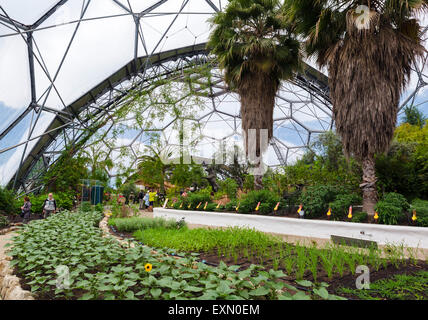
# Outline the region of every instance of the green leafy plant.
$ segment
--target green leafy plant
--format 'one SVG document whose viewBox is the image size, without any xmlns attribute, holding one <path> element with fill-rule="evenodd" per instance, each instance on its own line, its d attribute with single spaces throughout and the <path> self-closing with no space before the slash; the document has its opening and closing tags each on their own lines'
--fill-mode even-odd
<svg viewBox="0 0 428 320">
<path fill-rule="evenodd" d="M 355 205 L 360 204 L 362 199 L 359 195 L 351 193 L 352 194 L 340 194 L 336 197 L 334 201 L 330 203 L 330 206 L 332 210 L 332 215 L 335 220 L 341 220 L 347 216 L 349 207 L 352 205 Z"/>
<path fill-rule="evenodd" d="M 220 187 L 220 191 L 223 191 L 229 198 L 230 199 L 236 199 L 237 196 L 238 186 L 237 182 L 234 179 L 228 178 L 224 180 L 219 182 Z"/>
<path fill-rule="evenodd" d="M 303 191 L 299 199 L 299 203 L 303 204 L 303 208 L 305 211 L 305 215 L 310 218 L 315 218 L 320 217 L 325 215 L 328 209 L 329 203 L 333 201 L 340 194 L 346 194 L 346 190 L 344 188 L 330 185 L 317 185 L 308 187 L 305 191 Z"/>
<path fill-rule="evenodd" d="M 0 187 L 0 214 L 9 215 L 17 214 L 20 213 L 20 206 L 17 200 L 15 200 L 16 195 L 15 195 L 13 191 L 7 189 L 2 187 Z"/>
<path fill-rule="evenodd" d="M 276 204 L 281 201 L 281 198 L 277 195 L 268 190 L 255 190 L 250 192 L 243 196 L 240 203 L 239 210 L 240 213 L 250 213 L 255 212 L 258 203 L 260 202 L 261 204 L 259 208 L 258 213 L 262 214 L 266 214 L 272 212 Z"/>
<path fill-rule="evenodd" d="M 9 225 L 9 221 L 6 216 L 0 215 L 0 228 L 3 228 L 8 226 Z"/>
<path fill-rule="evenodd" d="M 365 222 L 367 222 L 368 216 L 369 215 L 365 212 L 357 212 L 355 213 L 354 213 L 352 218 L 351 221 L 352 222 L 360 223 Z"/>
<path fill-rule="evenodd" d="M 385 201 L 380 201 L 376 204 L 375 209 L 379 215 L 379 223 L 392 225 L 396 225 L 397 224 L 399 219 L 404 215 L 401 207 L 397 207 L 396 204 L 387 202 Z"/>
</svg>

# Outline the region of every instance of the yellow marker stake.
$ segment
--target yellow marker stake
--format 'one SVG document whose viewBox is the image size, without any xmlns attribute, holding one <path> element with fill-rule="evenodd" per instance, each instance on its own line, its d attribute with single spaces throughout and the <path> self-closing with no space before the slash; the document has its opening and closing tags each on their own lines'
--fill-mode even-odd
<svg viewBox="0 0 428 320">
<path fill-rule="evenodd" d="M 179 207 L 180 208 L 182 208 L 183 204 L 183 202 L 182 202 Z"/>
<path fill-rule="evenodd" d="M 352 206 L 350 206 L 348 212 L 348 219 L 352 219 Z"/>
<path fill-rule="evenodd" d="M 197 206 L 196 209 L 198 209 L 202 203 L 201 201 Z"/>
<path fill-rule="evenodd" d="M 237 208 L 236 206 L 236 211 L 238 211 L 240 204 L 238 204 Z"/>
<path fill-rule="evenodd" d="M 190 203 L 188 206 L 189 210 L 191 206 L 191 205 Z"/>
<path fill-rule="evenodd" d="M 260 206 L 260 202 L 258 202 L 257 207 L 256 205 L 255 211 L 258 211 Z"/>
<path fill-rule="evenodd" d="M 375 221 L 377 221 L 379 217 L 377 210 L 376 212 L 375 210 L 375 214 L 374 217 Z"/>
<path fill-rule="evenodd" d="M 219 202 L 216 208 L 218 209 L 220 207 L 220 203 Z"/>
<path fill-rule="evenodd" d="M 303 205 L 301 203 L 297 211 L 297 213 L 301 213 L 300 212 L 302 209 Z"/>
<path fill-rule="evenodd" d="M 206 210 L 206 209 L 208 202 L 206 202 L 204 206 L 204 210 Z"/>
<path fill-rule="evenodd" d="M 331 214 L 331 209 L 330 207 L 327 213 L 327 216 L 330 217 L 332 213 Z"/>
<path fill-rule="evenodd" d="M 416 211 L 417 210 L 413 210 L 413 215 L 411 219 L 413 220 L 411 221 L 416 221 L 417 220 Z"/>
<path fill-rule="evenodd" d="M 274 210 L 275 211 L 277 211 L 279 207 L 280 203 L 281 202 L 278 202 L 275 207 Z"/>
</svg>

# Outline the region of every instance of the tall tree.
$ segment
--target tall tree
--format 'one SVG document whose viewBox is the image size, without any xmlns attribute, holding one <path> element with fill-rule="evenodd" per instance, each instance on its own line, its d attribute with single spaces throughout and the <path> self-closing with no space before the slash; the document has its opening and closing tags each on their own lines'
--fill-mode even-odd
<svg viewBox="0 0 428 320">
<path fill-rule="evenodd" d="M 422 111 L 419 110 L 417 106 L 413 105 L 409 105 L 411 106 L 406 106 L 404 109 L 404 113 L 403 122 L 411 125 L 418 126 L 421 128 L 424 126 L 425 122 L 427 119 L 424 115 Z"/>
<path fill-rule="evenodd" d="M 295 23 L 297 31 L 306 39 L 305 48 L 308 55 L 316 57 L 319 67 L 328 67 L 330 91 L 336 128 L 341 137 L 345 153 L 356 157 L 362 163 L 363 173 L 361 186 L 363 194 L 363 210 L 374 216 L 374 206 L 377 200 L 374 154 L 387 151 L 393 136 L 396 123 L 400 96 L 409 79 L 412 62 L 423 55 L 424 49 L 421 43 L 421 27 L 414 15 L 427 9 L 427 0 L 350 0 L 346 1 L 332 0 L 285 0 L 284 7 L 288 21 Z"/>
<path fill-rule="evenodd" d="M 225 80 L 231 90 L 235 91 L 240 95 L 241 105 L 242 128 L 245 143 L 246 155 L 255 160 L 260 159 L 264 151 L 264 146 L 260 144 L 261 130 L 268 129 L 268 139 L 271 139 L 273 132 L 273 113 L 275 102 L 275 97 L 282 79 L 290 79 L 299 66 L 300 58 L 299 42 L 294 35 L 290 26 L 281 17 L 281 0 L 231 0 L 225 10 L 216 14 L 211 21 L 214 27 L 207 46 L 217 57 L 220 67 L 225 73 Z M 255 155 L 248 154 L 248 129 L 256 130 L 256 149 Z M 262 188 L 261 176 L 257 175 L 255 179 L 256 188 Z"/>
</svg>

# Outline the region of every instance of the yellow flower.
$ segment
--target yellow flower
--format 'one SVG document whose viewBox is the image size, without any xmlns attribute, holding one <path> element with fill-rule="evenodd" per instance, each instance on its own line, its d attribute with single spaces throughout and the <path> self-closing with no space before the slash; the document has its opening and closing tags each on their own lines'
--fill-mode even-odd
<svg viewBox="0 0 428 320">
<path fill-rule="evenodd" d="M 145 265 L 145 270 L 146 272 L 150 272 L 152 269 L 152 264 L 148 263 Z"/>
</svg>

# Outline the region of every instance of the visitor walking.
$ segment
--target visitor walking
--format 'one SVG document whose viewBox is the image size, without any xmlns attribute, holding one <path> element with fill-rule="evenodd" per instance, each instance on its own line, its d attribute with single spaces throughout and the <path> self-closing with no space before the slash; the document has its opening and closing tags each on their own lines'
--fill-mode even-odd
<svg viewBox="0 0 428 320">
<path fill-rule="evenodd" d="M 155 198 L 157 194 L 157 193 L 154 189 L 150 189 L 149 196 L 149 212 L 153 212 L 153 210 Z"/>
<path fill-rule="evenodd" d="M 45 219 L 51 215 L 51 214 L 55 214 L 57 210 L 57 206 L 56 201 L 53 197 L 53 193 L 49 193 L 47 200 L 46 198 L 43 205 L 43 218 L 45 218 Z"/>
<path fill-rule="evenodd" d="M 32 205 L 28 196 L 25 196 L 24 201 L 24 203 L 22 207 L 21 206 L 23 222 L 25 224 L 29 222 L 31 214 L 31 207 Z"/>
<path fill-rule="evenodd" d="M 139 195 L 138 193 L 139 206 L 139 210 L 143 210 L 145 209 L 144 198 L 145 194 L 144 196 L 143 190 L 140 190 Z"/>
</svg>

